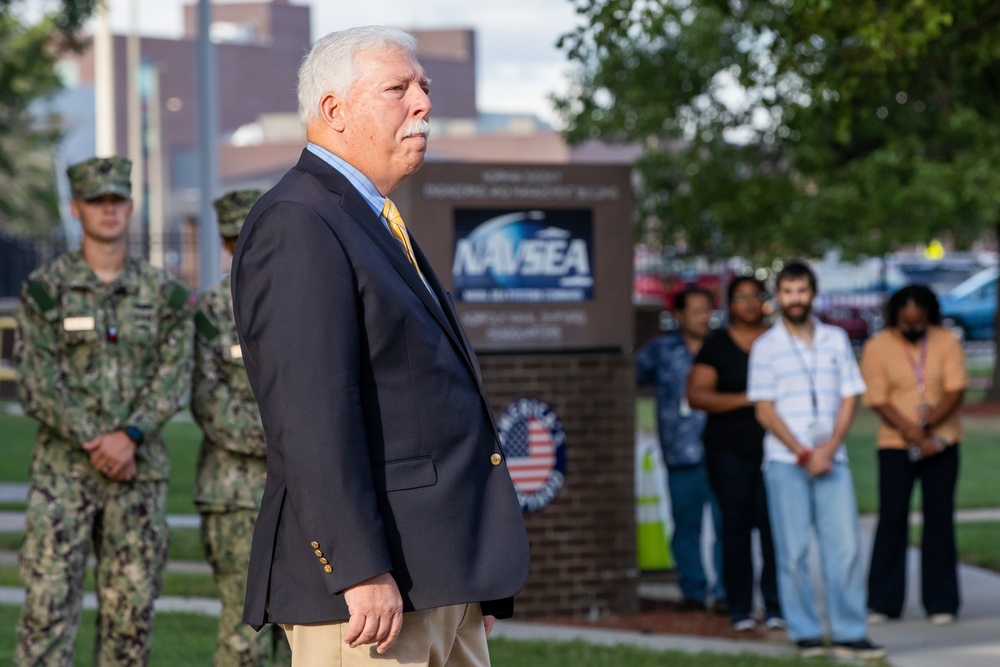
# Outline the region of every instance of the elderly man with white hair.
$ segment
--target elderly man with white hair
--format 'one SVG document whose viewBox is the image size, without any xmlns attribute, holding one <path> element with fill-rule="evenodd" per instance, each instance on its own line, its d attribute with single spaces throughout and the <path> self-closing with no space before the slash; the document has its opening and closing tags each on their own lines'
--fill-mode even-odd
<svg viewBox="0 0 1000 667">
<path fill-rule="evenodd" d="M 244 621 L 254 626 L 278 622 L 290 638 L 293 666 L 386 664 L 470 666 L 489 665 L 486 640 L 495 617 L 507 617 L 528 573 L 528 541 L 477 362 L 447 293 L 388 195 L 422 164 L 428 140 L 429 82 L 417 59 L 415 39 L 405 33 L 379 26 L 336 32 L 320 40 L 305 59 L 299 74 L 300 111 L 309 142 L 297 165 L 255 204 L 240 234 L 232 274 L 236 322 L 246 369 L 260 409 L 267 445 L 267 479 L 250 559 Z"/>
</svg>

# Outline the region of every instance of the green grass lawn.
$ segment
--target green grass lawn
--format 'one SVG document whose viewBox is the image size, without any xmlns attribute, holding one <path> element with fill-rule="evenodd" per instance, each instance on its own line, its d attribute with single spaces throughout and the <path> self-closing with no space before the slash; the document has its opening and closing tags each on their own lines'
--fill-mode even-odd
<svg viewBox="0 0 1000 667">
<path fill-rule="evenodd" d="M 961 508 L 1000 507 L 1000 486 L 994 482 L 992 472 L 1000 468 L 1000 447 L 994 446 L 1000 436 L 1000 418 L 975 416 L 964 418 L 965 440 L 962 445 L 962 467 L 956 506 Z M 192 501 L 196 460 L 201 434 L 197 425 L 189 421 L 174 420 L 168 423 L 164 431 L 172 466 L 168 500 L 168 513 L 187 514 L 196 512 Z M 877 511 L 877 462 L 874 443 L 878 420 L 872 411 L 861 408 L 848 437 L 847 443 L 860 511 L 865 514 Z M 0 413 L 0 432 L 3 442 L 3 455 L 0 459 L 0 481 L 26 482 L 36 423 L 29 418 Z M 636 405 L 636 424 L 640 430 L 655 431 L 655 416 L 652 398 L 640 398 Z M 17 503 L 7 503 L 5 509 L 18 509 Z"/>
<path fill-rule="evenodd" d="M 1000 572 L 1000 550 L 997 539 L 1000 534 L 1000 522 L 985 521 L 961 523 L 956 525 L 956 540 L 959 560 L 964 563 L 995 571 Z M 921 526 L 911 526 L 910 533 L 910 542 L 915 546 L 920 546 Z"/>
<path fill-rule="evenodd" d="M 1000 470 L 1000 447 L 995 446 L 1000 436 L 1000 417 L 968 416 L 963 418 L 965 438 L 961 446 L 961 469 L 956 502 L 958 508 L 1000 507 L 1000 486 L 995 482 L 994 471 Z M 877 415 L 869 409 L 859 408 L 857 417 L 847 439 L 847 447 L 860 513 L 877 513 L 877 456 L 874 442 L 878 424 Z M 636 406 L 636 423 L 639 430 L 655 432 L 655 412 L 652 398 L 638 399 Z M 919 488 L 914 495 L 914 507 L 919 507 Z"/>
<path fill-rule="evenodd" d="M 963 417 L 965 436 L 961 448 L 961 467 L 956 502 L 958 508 L 1000 507 L 1000 485 L 996 484 L 993 472 L 1000 469 L 1000 447 L 996 446 L 1000 433 L 1000 418 L 977 416 Z M 877 456 L 875 446 L 875 435 L 878 423 L 877 417 L 871 410 L 861 409 L 847 439 L 847 445 L 859 508 L 862 513 L 877 513 Z M 914 508 L 919 507 L 919 486 L 913 498 Z"/>
<path fill-rule="evenodd" d="M 962 562 L 1000 572 L 1000 550 L 997 545 L 1000 534 L 1000 523 L 996 522 L 959 523 L 956 530 L 959 557 Z"/>
<path fill-rule="evenodd" d="M 192 665 L 212 665 L 216 631 L 216 618 L 193 614 L 165 613 L 157 614 L 154 628 L 152 653 L 150 667 L 186 667 Z M 94 611 L 84 611 L 79 632 L 74 667 L 85 667 L 93 664 L 94 630 L 96 616 Z M 11 664 L 14 650 L 15 639 L 13 630 L 19 617 L 19 607 L 0 606 L 0 627 L 7 629 L 0 633 L 0 663 Z"/>
<path fill-rule="evenodd" d="M 965 435 L 961 448 L 961 467 L 956 500 L 956 505 L 959 509 L 1000 507 L 1000 486 L 995 482 L 994 471 L 1000 470 L 1000 448 L 996 444 L 1000 438 L 1000 418 L 983 416 L 967 416 L 962 419 Z M 847 439 L 847 446 L 859 509 L 863 513 L 876 513 L 878 509 L 877 493 L 878 479 L 877 455 L 874 443 L 878 424 L 878 416 L 870 409 L 860 408 L 856 419 Z M 1000 523 L 978 522 L 957 525 L 957 540 L 959 557 L 962 562 L 1000 571 Z M 655 430 L 655 415 L 653 399 L 641 398 L 636 403 L 636 428 L 649 432 Z M 912 505 L 915 510 L 920 508 L 920 490 L 918 484 L 913 495 Z M 920 527 L 913 527 L 913 544 L 919 544 Z"/>
<path fill-rule="evenodd" d="M 490 641 L 491 660 L 494 667 L 659 667 L 666 665 L 674 667 L 827 667 L 842 664 L 826 658 L 803 660 L 799 658 L 780 658 L 745 655 L 688 654 L 671 651 L 662 652 L 623 646 L 596 646 L 581 642 L 519 641 L 497 638 Z M 215 638 L 216 620 L 210 617 L 191 614 L 161 613 L 156 616 L 150 667 L 182 667 L 211 664 Z M 85 610 L 80 629 L 74 666 L 81 667 L 92 664 L 95 612 Z M 9 630 L 0 633 L 0 663 L 10 664 L 14 647 L 14 632 Z M 0 627 L 11 629 L 15 626 L 19 612 L 16 607 L 0 606 Z"/>
<path fill-rule="evenodd" d="M 635 667 L 669 664 L 675 667 L 754 667 L 840 664 L 833 661 L 767 658 L 756 656 L 687 655 L 682 653 L 649 651 L 627 647 L 600 647 L 577 642 L 523 642 L 499 639 L 490 642 L 495 667 L 587 667 L 628 665 Z M 992 472 L 1000 467 L 1000 449 L 994 446 L 1000 432 L 1000 419 L 977 417 L 965 419 L 966 437 L 962 446 L 963 463 L 958 495 L 958 507 L 1000 507 L 1000 486 L 993 483 Z M 151 666 L 210 664 L 214 641 L 215 619 L 194 614 L 158 614 Z M 201 433 L 193 422 L 177 420 L 168 424 L 164 431 L 172 463 L 168 508 L 169 513 L 187 514 L 196 512 L 192 502 L 195 464 Z M 878 420 L 871 411 L 861 409 L 847 440 L 861 512 L 876 511 L 877 464 L 873 443 Z M 3 454 L 0 458 L 0 481 L 26 482 L 36 423 L 27 418 L 0 413 L 0 439 L 3 443 Z M 996 540 L 1000 524 L 982 523 L 961 525 L 957 532 L 962 561 L 1000 570 L 1000 541 Z M 211 597 L 217 595 L 210 575 L 168 573 L 163 594 Z M 179 529 L 171 531 L 170 559 L 174 560 L 203 560 L 197 530 Z M 81 630 L 76 665 L 89 665 L 93 642 L 94 612 L 86 612 Z M 656 430 L 652 399 L 637 400 L 637 428 L 649 431 Z M 0 632 L 0 663 L 10 661 L 13 649 L 13 632 Z M 0 627 L 13 628 L 17 618 L 18 608 L 0 606 Z M 0 585 L 16 585 L 16 568 L 0 566 Z M 0 549 L 17 549 L 21 534 L 0 535 Z"/>
<path fill-rule="evenodd" d="M 168 512 L 172 514 L 188 514 L 196 512 L 192 499 L 195 485 L 195 469 L 198 450 L 202 436 L 199 428 L 193 421 L 173 420 L 166 425 L 163 433 L 171 461 L 171 475 L 168 494 Z M 7 414 L 0 410 L 0 440 L 3 444 L 3 454 L 0 458 L 0 482 L 27 482 L 31 456 L 37 425 L 35 421 L 27 417 Z M 4 509 L 23 509 L 24 504 L 6 503 Z"/>
<path fill-rule="evenodd" d="M 199 529 L 184 529 L 172 528 L 170 531 L 170 538 L 168 552 L 170 560 L 187 561 L 203 561 L 205 557 L 200 538 Z"/>
<path fill-rule="evenodd" d="M 211 574 L 204 574 L 180 572 L 166 572 L 161 596 L 182 597 L 218 598 L 219 593 Z M 22 587 L 17 567 L 13 565 L 0 565 L 0 586 L 9 587 Z M 93 568 L 88 568 L 84 588 L 85 592 L 95 592 Z"/>
<path fill-rule="evenodd" d="M 200 540 L 198 529 L 171 529 L 168 550 L 169 560 L 188 561 L 204 561 L 204 554 Z M 11 532 L 9 533 L 0 533 L 0 550 L 14 551 L 19 550 L 24 536 L 23 532 Z"/>
<path fill-rule="evenodd" d="M 0 459 L 0 480 L 8 482 L 27 482 L 33 443 L 37 429 L 37 423 L 33 420 L 20 416 L 10 415 L 0 409 L 0 432 L 3 445 L 3 455 Z"/>
</svg>

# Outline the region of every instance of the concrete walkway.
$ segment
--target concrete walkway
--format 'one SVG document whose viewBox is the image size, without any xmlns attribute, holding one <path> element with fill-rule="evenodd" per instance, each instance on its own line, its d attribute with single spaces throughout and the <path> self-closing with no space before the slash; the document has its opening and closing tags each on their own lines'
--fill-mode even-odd
<svg viewBox="0 0 1000 667">
<path fill-rule="evenodd" d="M 935 627 L 927 622 L 921 605 L 919 571 L 920 551 L 912 547 L 908 554 L 906 605 L 902 619 L 869 628 L 871 638 L 889 648 L 889 662 L 896 667 L 1000 667 L 1000 574 L 972 566 L 960 565 L 959 576 L 962 605 L 958 621 L 951 626 Z M 1000 520 L 1000 510 L 975 510 L 958 512 L 959 521 Z M 868 559 L 876 523 L 874 517 L 863 517 L 861 523 L 864 554 Z"/>
<path fill-rule="evenodd" d="M 919 550 L 911 548 L 909 554 L 907 605 L 901 620 L 870 628 L 870 637 L 889 648 L 889 663 L 895 667 L 1000 667 L 1000 574 L 974 567 L 962 565 L 959 572 L 963 603 L 960 620 L 952 626 L 936 627 L 926 622 L 920 605 Z M 676 650 L 693 653 L 707 652 L 724 654 L 751 653 L 774 656 L 793 656 L 796 651 L 787 644 L 655 634 L 509 621 L 497 623 L 495 636 L 508 638 L 568 641 L 578 639 L 598 645 L 628 644 L 659 650 Z M 220 605 L 216 599 L 165 597 L 157 601 L 156 609 L 165 612 L 184 612 L 218 616 Z M 0 511 L 0 532 L 18 532 L 24 529 L 23 512 Z M 1000 521 L 1000 509 L 960 511 L 958 521 Z M 26 485 L 0 484 L 0 501 L 17 501 L 26 498 Z M 874 533 L 875 517 L 867 516 L 861 519 L 863 552 L 867 558 Z M 21 605 L 25 596 L 20 588 L 0 587 L 0 604 Z M 198 527 L 198 515 L 169 516 L 172 527 Z M 200 563 L 172 563 L 167 566 L 172 571 L 209 572 L 208 567 Z M 15 564 L 16 554 L 0 552 L 0 564 Z M 86 595 L 84 605 L 93 609 L 97 603 L 93 595 Z M 817 580 L 814 585 L 819 595 L 822 584 Z M 818 573 L 818 564 L 814 564 L 813 572 Z"/>
</svg>

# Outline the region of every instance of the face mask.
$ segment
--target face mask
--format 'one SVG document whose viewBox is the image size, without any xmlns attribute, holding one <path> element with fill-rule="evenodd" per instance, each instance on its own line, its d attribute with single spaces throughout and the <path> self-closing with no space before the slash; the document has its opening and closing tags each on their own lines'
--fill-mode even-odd
<svg viewBox="0 0 1000 667">
<path fill-rule="evenodd" d="M 904 330 L 901 330 L 901 334 L 911 343 L 915 343 L 922 339 L 926 333 L 926 329 L 908 329 Z"/>
</svg>

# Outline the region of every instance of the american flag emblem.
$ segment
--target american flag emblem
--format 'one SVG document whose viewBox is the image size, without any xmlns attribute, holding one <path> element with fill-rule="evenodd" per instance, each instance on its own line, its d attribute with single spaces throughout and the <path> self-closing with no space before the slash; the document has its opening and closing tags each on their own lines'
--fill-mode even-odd
<svg viewBox="0 0 1000 667">
<path fill-rule="evenodd" d="M 510 430 L 504 449 L 507 453 L 509 471 L 514 484 L 519 490 L 530 493 L 536 491 L 544 485 L 555 465 L 555 450 L 552 435 L 544 425 L 535 417 L 517 422 Z"/>
<path fill-rule="evenodd" d="M 565 434 L 557 417 L 548 405 L 536 399 L 522 398 L 508 406 L 498 419 L 498 428 L 508 469 L 523 509 L 527 511 L 537 511 L 550 503 L 562 488 L 565 474 Z"/>
</svg>

